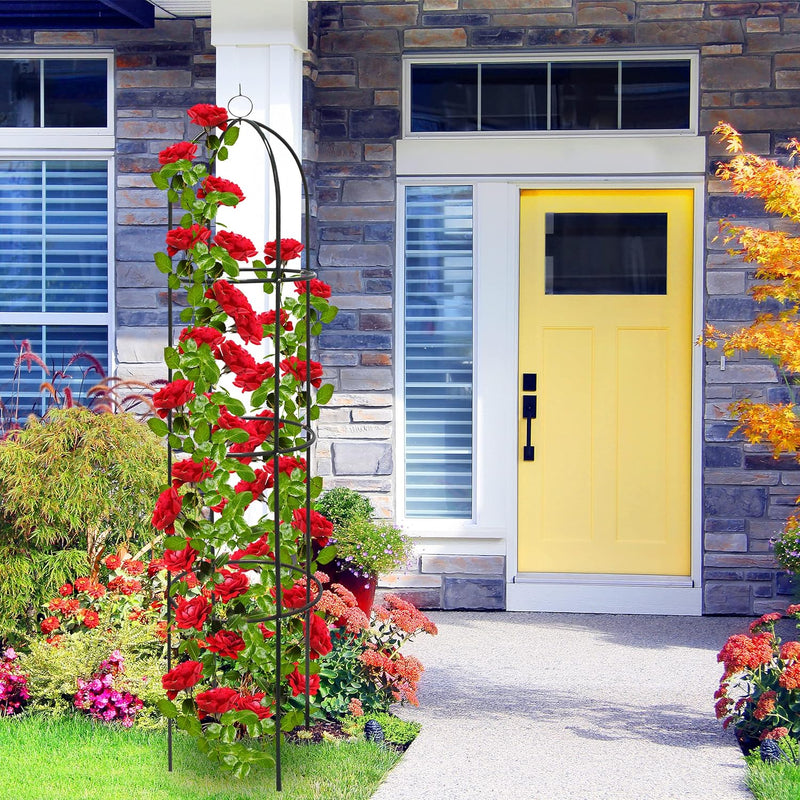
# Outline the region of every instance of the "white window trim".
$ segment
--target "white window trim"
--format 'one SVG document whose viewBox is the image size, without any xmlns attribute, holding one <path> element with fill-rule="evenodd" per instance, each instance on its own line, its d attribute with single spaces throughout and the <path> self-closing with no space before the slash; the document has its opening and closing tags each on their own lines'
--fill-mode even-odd
<svg viewBox="0 0 800 800">
<path fill-rule="evenodd" d="M 699 53 L 695 50 L 675 51 L 651 50 L 590 52 L 584 51 L 555 50 L 546 52 L 506 53 L 482 53 L 475 52 L 431 54 L 411 54 L 403 57 L 402 72 L 402 138 L 431 140 L 440 139 L 479 138 L 483 139 L 512 138 L 538 139 L 559 136 L 574 138 L 599 135 L 623 137 L 661 136 L 665 137 L 688 136 L 697 136 L 699 120 Z M 603 131 L 588 130 L 566 131 L 522 131 L 412 132 L 410 128 L 411 122 L 411 66 L 419 64 L 446 64 L 450 65 L 536 63 L 543 63 L 559 61 L 588 61 L 605 62 L 646 60 L 668 61 L 679 60 L 688 60 L 690 64 L 690 113 L 688 129 L 609 130 Z"/>
<path fill-rule="evenodd" d="M 35 49 L 17 49 L 0 51 L 0 60 L 32 59 L 30 60 L 82 59 L 105 60 L 107 64 L 107 83 L 106 87 L 107 125 L 100 127 L 75 128 L 37 127 L 0 127 L 0 146 L 3 152 L 8 148 L 37 149 L 78 149 L 89 148 L 114 150 L 115 93 L 114 54 L 112 50 L 87 49 L 55 49 L 37 48 Z"/>
</svg>

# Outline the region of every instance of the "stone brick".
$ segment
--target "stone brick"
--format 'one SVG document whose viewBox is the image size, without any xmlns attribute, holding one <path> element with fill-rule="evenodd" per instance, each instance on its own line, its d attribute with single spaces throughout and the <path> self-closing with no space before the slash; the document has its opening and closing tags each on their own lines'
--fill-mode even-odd
<svg viewBox="0 0 800 800">
<path fill-rule="evenodd" d="M 747 584 L 742 584 L 726 582 L 710 582 L 704 588 L 704 614 L 751 614 L 751 587 Z"/>
<path fill-rule="evenodd" d="M 339 295 L 333 298 L 337 307 L 342 308 L 375 309 L 386 309 L 392 307 L 391 298 L 360 295 L 355 295 L 349 296 L 343 295 Z"/>
<path fill-rule="evenodd" d="M 393 324 L 393 315 L 386 313 L 361 313 L 359 323 L 360 329 L 369 331 L 374 330 L 392 330 Z"/>
<path fill-rule="evenodd" d="M 345 226 L 321 225 L 318 229 L 318 236 L 321 241 L 343 241 L 360 242 L 363 238 L 363 226 L 356 225 L 350 226 Z"/>
<path fill-rule="evenodd" d="M 392 408 L 354 408 L 351 413 L 353 422 L 391 422 L 393 419 L 393 412 Z"/>
<path fill-rule="evenodd" d="M 736 20 L 705 20 L 693 21 L 683 20 L 677 22 L 665 21 L 640 22 L 636 26 L 637 43 L 641 45 L 653 44 L 664 45 L 676 45 L 742 42 L 744 37 L 740 22 Z"/>
<path fill-rule="evenodd" d="M 743 51 L 743 44 L 711 44 L 701 47 L 701 56 L 724 55 L 740 55 Z"/>
<path fill-rule="evenodd" d="M 408 588 L 398 590 L 392 589 L 392 593 L 411 603 L 421 610 L 436 610 L 442 608 L 440 589 Z M 378 589 L 376 593 L 376 599 L 379 600 L 387 591 Z"/>
<path fill-rule="evenodd" d="M 324 32 L 320 38 L 320 53 L 325 54 L 342 54 L 349 55 L 355 53 L 392 53 L 400 51 L 400 43 L 397 31 L 385 30 L 331 30 Z"/>
<path fill-rule="evenodd" d="M 754 597 L 761 598 L 771 598 L 774 594 L 773 585 L 761 583 L 753 586 L 752 588 Z"/>
<path fill-rule="evenodd" d="M 335 394 L 329 404 L 330 406 L 363 407 L 390 407 L 393 401 L 393 397 L 391 393 L 386 393 L 370 392 L 361 394 L 349 393 L 343 391 Z"/>
<path fill-rule="evenodd" d="M 167 224 L 168 218 L 166 209 L 129 209 L 125 210 L 117 210 L 115 218 L 118 225 L 123 226 L 145 225 L 160 226 Z M 163 249 L 163 243 L 159 246 Z"/>
<path fill-rule="evenodd" d="M 779 17 L 765 17 L 763 18 L 755 18 L 747 19 L 745 25 L 746 33 L 780 32 L 781 28 Z"/>
<path fill-rule="evenodd" d="M 147 87 L 189 87 L 192 82 L 192 77 L 190 72 L 182 70 L 121 70 L 117 72 L 117 85 L 122 88 Z"/>
<path fill-rule="evenodd" d="M 163 231 L 132 227 L 118 229 L 116 236 L 116 258 L 123 261 L 140 261 L 143 254 L 155 252 L 163 247 Z"/>
<path fill-rule="evenodd" d="M 459 0 L 423 0 L 423 11 L 432 10 L 457 10 L 459 6 Z"/>
<path fill-rule="evenodd" d="M 363 287 L 361 279 L 361 271 L 353 269 L 339 269 L 328 269 L 320 273 L 320 278 L 331 286 L 334 294 L 362 291 Z"/>
<path fill-rule="evenodd" d="M 475 9 L 487 9 L 492 11 L 496 11 L 500 9 L 516 9 L 528 11 L 532 5 L 531 0 L 462 0 L 462 8 L 466 10 Z M 573 4 L 573 0 L 536 0 L 535 4 L 535 8 L 540 9 L 570 9 Z"/>
<path fill-rule="evenodd" d="M 354 87 L 356 84 L 356 76 L 353 74 L 322 74 L 317 76 L 316 85 L 319 88 L 339 88 Z"/>
<path fill-rule="evenodd" d="M 392 207 L 374 206 L 320 206 L 318 218 L 322 221 L 342 221 L 346 222 L 365 221 L 393 221 L 396 213 Z"/>
<path fill-rule="evenodd" d="M 776 594 L 785 596 L 788 595 L 795 596 L 799 588 L 797 577 L 792 574 L 784 572 L 778 572 L 776 575 Z"/>
<path fill-rule="evenodd" d="M 683 2 L 679 3 L 673 2 L 665 3 L 641 5 L 639 11 L 639 19 L 644 20 L 667 19 L 694 19 L 703 18 L 704 4 L 700 2 Z"/>
<path fill-rule="evenodd" d="M 320 424 L 318 428 L 319 436 L 324 439 L 341 440 L 383 440 L 388 441 L 392 436 L 391 426 L 387 424 L 357 424 L 352 423 L 340 424 Z"/>
<path fill-rule="evenodd" d="M 163 359 L 167 340 L 167 330 L 160 328 L 136 328 L 118 327 L 116 338 L 118 361 L 135 364 L 142 362 L 157 362 Z"/>
<path fill-rule="evenodd" d="M 701 107 L 721 107 L 728 108 L 731 104 L 731 92 L 703 92 L 701 95 Z"/>
<path fill-rule="evenodd" d="M 771 455 L 766 454 L 762 455 L 745 455 L 745 468 L 756 470 L 777 470 L 800 471 L 800 463 L 792 457 L 776 459 Z"/>
<path fill-rule="evenodd" d="M 483 578 L 485 579 L 445 577 L 443 581 L 442 602 L 443 608 L 449 610 L 465 609 L 476 610 L 503 610 L 505 606 L 505 581 L 501 579 Z"/>
<path fill-rule="evenodd" d="M 336 351 L 330 352 L 323 351 L 319 355 L 319 361 L 325 366 L 357 366 L 359 362 L 358 354 L 352 353 L 344 353 Z"/>
<path fill-rule="evenodd" d="M 745 275 L 742 271 L 737 272 L 727 271 L 713 271 L 706 274 L 706 284 L 709 294 L 739 295 L 744 293 L 745 289 Z"/>
<path fill-rule="evenodd" d="M 470 38 L 472 47 L 521 47 L 524 42 L 526 32 L 522 29 L 496 28 L 482 28 L 471 31 Z"/>
<path fill-rule="evenodd" d="M 701 77 L 701 87 L 705 89 L 744 89 L 767 88 L 771 87 L 771 61 L 770 57 L 729 56 L 716 58 L 706 58 L 702 60 Z"/>
<path fill-rule="evenodd" d="M 343 369 L 341 375 L 341 390 L 346 391 L 355 391 L 366 390 L 377 391 L 390 389 L 394 386 L 392 370 L 378 367 L 372 368 L 361 367 L 357 369 Z"/>
<path fill-rule="evenodd" d="M 744 533 L 706 533 L 704 539 L 705 551 L 743 552 L 747 552 L 748 546 L 748 536 Z"/>
<path fill-rule="evenodd" d="M 795 89 L 800 88 L 800 71 L 779 70 L 775 72 L 775 83 L 776 89 Z"/>
<path fill-rule="evenodd" d="M 163 208 L 165 204 L 165 196 L 161 191 L 154 189 L 125 189 L 116 192 L 116 203 L 117 207 L 130 208 Z"/>
<path fill-rule="evenodd" d="M 391 202 L 395 199 L 395 182 L 391 180 L 384 180 L 374 179 L 372 180 L 349 180 L 345 182 L 342 197 L 343 202 L 360 203 Z"/>
<path fill-rule="evenodd" d="M 603 46 L 609 46 L 631 44 L 635 43 L 634 29 L 631 25 L 624 28 L 562 28 L 533 30 L 529 32 L 525 43 L 527 47 L 533 47 L 549 45 L 558 46 L 580 46 L 584 45 Z"/>
<path fill-rule="evenodd" d="M 337 109 L 366 108 L 372 105 L 373 93 L 365 89 L 354 88 L 342 89 L 318 89 L 315 96 L 315 101 L 318 108 L 324 109 L 325 113 L 321 114 L 321 118 L 331 119 L 332 113 Z"/>
<path fill-rule="evenodd" d="M 762 517 L 766 509 L 767 490 L 760 487 L 740 487 L 706 486 L 704 490 L 704 508 L 706 513 L 712 516 L 733 517 Z"/>
<path fill-rule="evenodd" d="M 361 152 L 362 144 L 355 142 L 325 142 L 318 145 L 318 162 L 342 162 L 359 161 L 361 157 Z"/>
<path fill-rule="evenodd" d="M 703 577 L 704 581 L 721 580 L 740 581 L 744 580 L 744 574 L 742 571 L 718 569 L 714 568 L 709 568 L 703 570 Z"/>
<path fill-rule="evenodd" d="M 630 22 L 634 19 L 636 8 L 635 3 L 630 0 L 606 0 L 606 2 L 577 2 L 577 25 L 613 25 Z"/>
<path fill-rule="evenodd" d="M 353 178 L 357 177 L 378 178 L 391 176 L 392 170 L 391 165 L 378 163 L 354 163 L 346 164 L 329 163 L 317 165 L 316 171 L 318 179 L 331 179 L 351 177 Z"/>
<path fill-rule="evenodd" d="M 742 453 L 740 448 L 735 446 L 706 446 L 704 453 L 704 462 L 706 467 L 742 467 Z"/>
<path fill-rule="evenodd" d="M 777 379 L 774 366 L 766 364 L 732 364 L 728 363 L 725 370 L 716 369 L 707 371 L 707 382 L 712 383 L 775 383 Z"/>
<path fill-rule="evenodd" d="M 775 564 L 773 556 L 768 554 L 746 553 L 739 554 L 729 553 L 711 553 L 705 555 L 705 564 L 709 566 L 732 567 L 751 567 L 764 568 L 773 567 Z"/>
<path fill-rule="evenodd" d="M 421 564 L 420 568 L 422 573 L 437 573 L 467 575 L 505 575 L 505 557 L 500 555 L 487 555 L 483 556 L 422 554 L 421 559 Z"/>
<path fill-rule="evenodd" d="M 394 161 L 394 145 L 390 143 L 388 144 L 364 144 L 364 156 L 367 161 L 373 160 L 376 161 Z"/>
<path fill-rule="evenodd" d="M 768 53 L 785 52 L 800 49 L 800 34 L 796 33 L 755 33 L 748 35 L 747 42 L 747 48 L 750 53 Z"/>
<path fill-rule="evenodd" d="M 358 316 L 354 313 L 344 312 L 340 310 L 335 319 L 328 323 L 326 329 L 329 330 L 354 330 L 358 329 Z"/>
<path fill-rule="evenodd" d="M 707 532 L 746 532 L 746 521 L 743 519 L 729 519 L 707 518 L 705 521 L 704 527 Z"/>
<path fill-rule="evenodd" d="M 467 46 L 467 35 L 464 28 L 439 28 L 437 29 L 413 29 L 404 31 L 404 47 L 409 48 L 462 48 Z"/>
<path fill-rule="evenodd" d="M 403 5 L 396 5 L 374 4 L 376 5 L 360 6 L 345 5 L 342 10 L 342 17 L 345 25 L 359 24 L 371 28 L 379 28 L 395 26 L 406 27 L 417 24 L 418 10 L 416 5 L 407 4 Z"/>
<path fill-rule="evenodd" d="M 559 13 L 504 13 L 494 14 L 492 20 L 497 26 L 506 27 L 556 27 L 560 28 L 572 26 L 574 20 L 572 13 Z"/>
<path fill-rule="evenodd" d="M 319 264 L 324 267 L 335 266 L 393 266 L 394 257 L 391 248 L 384 244 L 326 244 L 319 247 Z"/>
<path fill-rule="evenodd" d="M 774 599 L 770 600 L 754 600 L 752 614 L 755 615 L 760 615 L 768 613 L 785 611 L 785 603 L 781 600 Z"/>
<path fill-rule="evenodd" d="M 321 348 L 353 350 L 367 350 L 371 349 L 378 350 L 390 350 L 392 346 L 392 338 L 390 334 L 380 333 L 350 333 L 328 332 L 323 330 L 319 338 L 319 344 Z M 354 386 L 346 387 L 343 384 L 342 388 L 362 388 Z"/>
<path fill-rule="evenodd" d="M 398 589 L 415 588 L 437 588 L 441 587 L 442 581 L 440 576 L 434 575 L 426 575 L 407 573 L 391 573 L 391 574 L 379 576 L 378 586 L 384 588 Z"/>
<path fill-rule="evenodd" d="M 337 441 L 332 444 L 332 455 L 334 472 L 338 475 L 391 475 L 393 471 L 392 449 L 390 444 L 366 443 L 360 443 Z"/>
<path fill-rule="evenodd" d="M 395 89 L 401 84 L 401 69 L 402 63 L 399 56 L 367 56 L 359 58 L 358 71 L 359 87 L 364 88 L 378 88 Z"/>
<path fill-rule="evenodd" d="M 394 225 L 390 223 L 373 223 L 364 225 L 364 235 L 365 241 L 394 242 Z"/>
<path fill-rule="evenodd" d="M 154 27 L 147 29 L 102 29 L 97 31 L 97 43 L 112 42 L 123 42 L 128 46 L 137 49 L 143 49 L 142 44 L 146 43 L 151 46 L 156 43 L 163 43 L 169 47 L 173 47 L 180 42 L 190 43 L 194 41 L 194 26 L 192 20 L 186 19 L 156 19 Z"/>
<path fill-rule="evenodd" d="M 34 43 L 38 45 L 69 45 L 73 46 L 92 45 L 95 43 L 95 36 L 94 32 L 89 30 L 83 31 L 65 31 L 50 30 L 46 31 L 36 31 L 34 34 Z"/>
<path fill-rule="evenodd" d="M 393 90 L 376 90 L 374 93 L 374 104 L 378 106 L 398 106 L 400 102 L 400 95 L 399 91 Z"/>
<path fill-rule="evenodd" d="M 459 14 L 424 14 L 422 18 L 422 25 L 425 27 L 448 26 L 470 27 L 483 26 L 488 26 L 492 20 L 491 14 L 477 14 L 461 13 Z"/>
<path fill-rule="evenodd" d="M 398 109 L 392 108 L 372 108 L 361 110 L 352 110 L 350 118 L 350 134 L 353 139 L 385 139 L 397 137 L 400 133 L 400 113 Z"/>
<path fill-rule="evenodd" d="M 117 287 L 153 287 L 162 288 L 166 286 L 166 276 L 159 272 L 152 262 L 146 262 L 138 263 L 118 260 L 115 271 L 115 282 Z"/>
</svg>

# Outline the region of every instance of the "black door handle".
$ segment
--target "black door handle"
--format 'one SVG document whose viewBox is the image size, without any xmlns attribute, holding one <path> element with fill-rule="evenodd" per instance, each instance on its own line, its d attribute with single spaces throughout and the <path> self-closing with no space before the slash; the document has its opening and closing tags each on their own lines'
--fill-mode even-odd
<svg viewBox="0 0 800 800">
<path fill-rule="evenodd" d="M 537 397 L 533 394 L 527 394 L 522 396 L 522 415 L 526 422 L 526 443 L 523 449 L 523 461 L 534 461 L 534 448 L 531 443 L 531 421 L 537 417 Z M 536 391 L 536 373 L 524 373 L 522 383 L 524 392 L 532 392 Z"/>
</svg>

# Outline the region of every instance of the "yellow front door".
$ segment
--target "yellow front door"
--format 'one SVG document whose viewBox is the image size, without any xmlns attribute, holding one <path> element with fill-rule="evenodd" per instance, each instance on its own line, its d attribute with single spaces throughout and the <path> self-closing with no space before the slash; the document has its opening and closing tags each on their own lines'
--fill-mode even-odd
<svg viewBox="0 0 800 800">
<path fill-rule="evenodd" d="M 528 422 L 521 419 L 518 479 L 518 571 L 522 573 L 565 573 L 683 575 L 690 574 L 690 436 L 692 328 L 693 191 L 677 190 L 534 190 L 521 192 L 519 406 L 534 414 L 529 397 L 536 397 L 535 418 L 530 419 L 531 448 L 526 450 Z"/>
</svg>

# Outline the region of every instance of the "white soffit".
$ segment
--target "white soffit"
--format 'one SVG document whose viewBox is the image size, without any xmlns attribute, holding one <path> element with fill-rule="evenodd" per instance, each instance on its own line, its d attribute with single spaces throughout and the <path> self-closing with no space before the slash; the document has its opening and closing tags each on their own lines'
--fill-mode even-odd
<svg viewBox="0 0 800 800">
<path fill-rule="evenodd" d="M 150 0 L 151 4 L 155 6 L 155 14 L 156 18 L 194 17 L 206 17 L 211 16 L 211 0 Z"/>
</svg>

